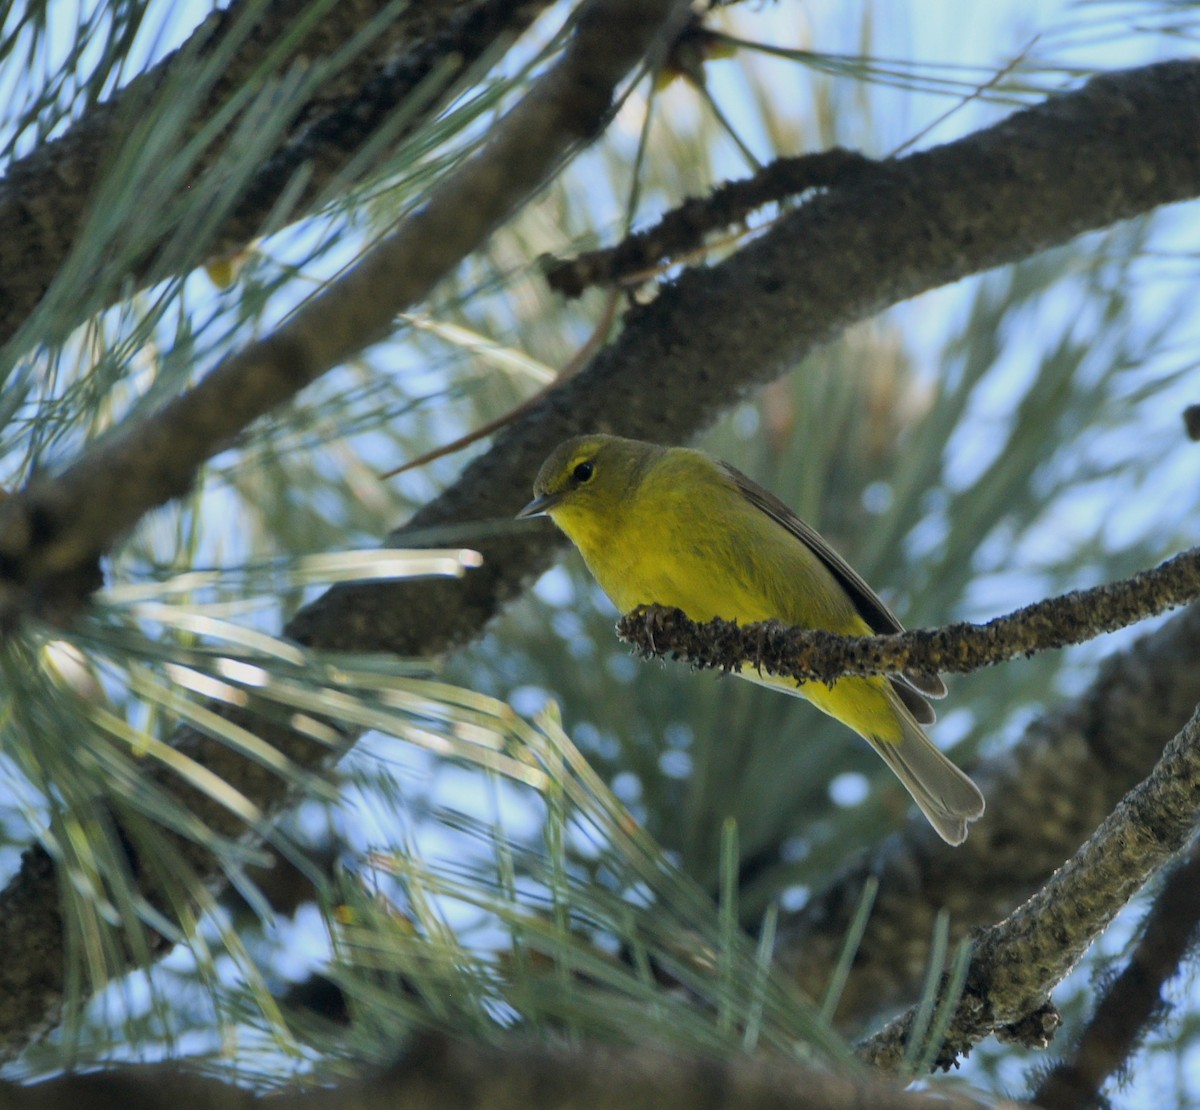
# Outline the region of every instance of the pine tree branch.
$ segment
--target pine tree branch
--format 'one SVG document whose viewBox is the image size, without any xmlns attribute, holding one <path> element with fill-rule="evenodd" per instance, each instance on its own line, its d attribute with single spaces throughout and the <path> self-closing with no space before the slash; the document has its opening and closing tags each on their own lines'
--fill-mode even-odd
<svg viewBox="0 0 1200 1110">
<path fill-rule="evenodd" d="M 597 426 L 672 442 L 688 435 L 752 385 L 767 380 L 843 327 L 901 298 L 1200 191 L 1200 63 L 1170 62 L 1093 79 L 1083 89 L 1015 114 L 991 129 L 863 174 L 820 196 L 723 264 L 685 276 L 649 306 L 631 314 L 620 340 L 597 357 L 591 366 L 522 417 L 462 481 L 413 519 L 416 527 L 506 515 L 524 500 L 530 476 L 558 439 Z M 383 243 L 375 254 L 262 343 L 235 356 L 147 424 L 124 430 L 66 472 L 8 500 L 0 511 L 0 566 L 10 586 L 1 609 L 19 611 L 27 605 L 61 611 L 94 586 L 94 560 L 148 510 L 188 488 L 198 467 L 250 422 L 380 333 L 393 313 L 423 294 L 510 206 L 487 206 L 468 188 L 442 191 L 436 223 L 428 210 Z M 547 559 L 542 545 L 525 540 L 497 546 L 488 573 L 471 575 L 464 592 L 433 590 L 415 611 L 404 587 L 334 591 L 334 626 L 320 630 L 324 605 L 310 606 L 293 631 L 307 642 L 408 653 L 435 650 L 466 638 Z M 528 193 L 527 162 L 493 164 L 501 194 Z M 528 143 L 546 121 L 529 118 Z"/>
<path fill-rule="evenodd" d="M 235 251 L 259 234 L 287 185 L 305 171 L 292 209 L 294 218 L 307 212 L 375 129 L 450 58 L 462 73 L 498 44 L 523 31 L 548 0 L 434 0 L 405 4 L 389 0 L 341 0 L 329 4 L 275 72 L 291 63 L 311 66 L 336 56 L 374 20 L 381 20 L 380 32 L 364 45 L 348 67 L 330 76 L 306 103 L 297 105 L 285 138 L 249 181 L 242 196 L 207 245 L 209 256 Z M 313 8 L 313 0 L 273 0 L 264 4 L 238 0 L 207 18 L 178 50 L 134 79 L 107 100 L 94 105 L 65 133 L 12 164 L 0 181 L 0 346 L 9 341 L 45 296 L 88 219 L 95 188 L 133 121 L 151 109 L 164 93 L 233 42 L 230 58 L 192 113 L 181 121 L 176 139 L 180 147 L 195 136 L 251 81 L 260 81 L 263 64 Z M 165 241 L 149 245 L 127 274 L 111 274 L 101 288 L 114 295 L 168 276 L 172 270 L 159 254 Z M 64 332 L 102 304 L 59 306 L 58 328 Z M 193 177 L 204 174 L 221 150 L 221 143 L 214 141 L 195 163 Z M 444 102 L 444 93 L 406 124 L 408 131 Z"/>
<path fill-rule="evenodd" d="M 120 429 L 88 451 L 61 475 L 40 481 L 0 505 L 0 559 L 7 574 L 7 596 L 0 601 L 0 623 L 30 609 L 62 618 L 96 585 L 89 570 L 107 548 L 148 510 L 186 491 L 200 467 L 254 421 L 335 366 L 385 335 L 396 314 L 419 300 L 539 189 L 574 147 L 597 136 L 611 110 L 616 87 L 660 35 L 673 10 L 683 12 L 677 0 L 593 0 L 581 9 L 576 30 L 560 61 L 491 132 L 485 146 L 441 183 L 427 204 L 364 255 L 357 264 L 296 310 L 275 332 L 223 361 L 193 388 L 174 398 L 145 420 Z"/>
<path fill-rule="evenodd" d="M 1019 1104 L 989 1097 L 985 1103 L 955 1090 L 907 1091 L 876 1076 L 845 1076 L 786 1060 L 742 1057 L 719 1060 L 674 1055 L 652 1047 L 629 1048 L 585 1043 L 574 1051 L 515 1038 L 496 1046 L 429 1035 L 419 1038 L 403 1059 L 381 1074 L 328 1089 L 296 1093 L 285 1091 L 259 1097 L 222 1080 L 202 1077 L 170 1064 L 122 1068 L 96 1074 L 56 1078 L 32 1088 L 0 1083 L 0 1096 L 11 1110 L 103 1110 L 116 1105 L 144 1110 L 173 1110 L 180 1106 L 218 1110 L 423 1110 L 433 1107 L 478 1107 L 490 1110 L 774 1110 L 858 1110 L 863 1107 L 886 1107 L 898 1110 L 966 1110 L 983 1107 L 1014 1108 Z"/>
<path fill-rule="evenodd" d="M 1104 992 L 1071 1057 L 1057 1064 L 1042 1080 L 1032 1100 L 1047 1110 L 1066 1110 L 1102 1104 L 1100 1092 L 1105 1082 L 1127 1064 L 1151 1027 L 1160 1021 L 1167 1007 L 1162 993 L 1169 980 L 1177 975 L 1200 930 L 1200 844 L 1194 842 L 1187 856 L 1167 877 L 1142 928 L 1141 936 L 1123 969 Z"/>
<path fill-rule="evenodd" d="M 642 658 L 667 658 L 684 661 L 694 668 L 735 672 L 746 663 L 769 675 L 831 683 L 845 675 L 931 674 L 946 673 L 964 674 L 1043 651 L 1079 644 L 1200 599 L 1200 548 L 1195 548 L 1124 580 L 1047 599 L 981 625 L 961 622 L 933 629 L 916 629 L 897 634 L 858 637 L 787 626 L 775 620 L 740 626 L 736 622 L 717 619 L 703 623 L 690 621 L 680 610 L 651 605 L 622 616 L 617 625 L 618 636 L 632 644 Z"/>
<path fill-rule="evenodd" d="M 821 997 L 868 877 L 879 881 L 877 897 L 839 1005 L 838 1018 L 846 1027 L 862 1027 L 871 1017 L 908 1003 L 921 988 L 936 916 L 943 908 L 951 914 L 952 941 L 1001 919 L 1039 890 L 1062 861 L 1072 855 L 1129 790 L 1150 773 L 1165 746 L 1200 701 L 1200 606 L 1194 606 L 1105 662 L 1091 687 L 1071 703 L 1035 721 L 1013 748 L 971 770 L 987 797 L 988 809 L 963 846 L 948 849 L 915 814 L 903 836 L 892 836 L 867 857 L 850 865 L 800 910 L 779 920 L 776 961 L 807 995 Z"/>
<path fill-rule="evenodd" d="M 1200 810 L 1200 714 L 1198 710 L 1168 746 L 1149 776 L 1129 793 L 1082 847 L 1024 905 L 976 938 L 964 989 L 935 1060 L 935 1067 L 948 1069 L 985 1037 L 996 1034 L 1029 1047 L 1046 1047 L 1059 1020 L 1050 1003 L 1050 994 L 1129 900 L 1192 837 Z M 917 1007 L 889 1023 L 860 1046 L 860 1056 L 879 1069 L 894 1070 L 902 1066 Z"/>
</svg>

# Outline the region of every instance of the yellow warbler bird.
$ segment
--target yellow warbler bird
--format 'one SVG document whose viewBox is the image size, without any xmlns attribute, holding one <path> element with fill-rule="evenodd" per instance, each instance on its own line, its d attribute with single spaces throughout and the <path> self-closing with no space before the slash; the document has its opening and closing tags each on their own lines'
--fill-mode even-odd
<svg viewBox="0 0 1200 1110">
<path fill-rule="evenodd" d="M 545 461 L 534 483 L 535 498 L 517 515 L 525 517 L 547 514 L 578 548 L 597 581 L 623 614 L 647 603 L 676 608 L 698 623 L 720 617 L 743 624 L 774 619 L 792 625 L 855 635 L 902 631 L 900 622 L 857 573 L 822 538 L 779 500 L 735 469 L 697 450 L 668 447 L 606 435 L 590 435 L 563 442 Z M 984 812 L 984 798 L 973 782 L 934 746 L 920 726 L 935 719 L 926 697 L 943 697 L 946 687 L 936 675 L 910 674 L 887 677 L 842 677 L 832 686 L 759 674 L 752 666 L 743 666 L 741 676 L 806 699 L 865 738 L 899 778 L 940 836 L 953 845 L 964 841 L 968 824 Z"/>
</svg>

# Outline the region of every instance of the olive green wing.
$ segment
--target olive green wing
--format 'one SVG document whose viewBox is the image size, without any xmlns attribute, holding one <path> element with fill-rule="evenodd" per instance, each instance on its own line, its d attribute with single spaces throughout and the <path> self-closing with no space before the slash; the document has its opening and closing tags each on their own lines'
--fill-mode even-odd
<svg viewBox="0 0 1200 1110">
<path fill-rule="evenodd" d="M 719 466 L 732 480 L 743 497 L 808 547 L 835 577 L 851 599 L 857 612 L 874 632 L 884 634 L 904 631 L 903 625 L 860 575 L 810 526 L 798 517 L 786 504 L 729 464 L 720 461 Z M 924 697 L 940 698 L 946 695 L 946 686 L 936 674 L 907 673 L 892 677 L 892 684 L 905 704 L 920 723 L 932 723 L 934 716 L 932 709 L 924 701 Z"/>
</svg>

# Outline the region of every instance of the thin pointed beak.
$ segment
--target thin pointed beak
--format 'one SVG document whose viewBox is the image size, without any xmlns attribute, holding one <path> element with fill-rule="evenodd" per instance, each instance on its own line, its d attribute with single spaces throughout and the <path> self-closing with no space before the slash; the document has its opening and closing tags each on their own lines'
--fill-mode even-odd
<svg viewBox="0 0 1200 1110">
<path fill-rule="evenodd" d="M 516 515 L 516 519 L 526 519 L 546 514 L 550 509 L 562 500 L 563 494 L 559 492 L 540 495 L 523 507 Z"/>
</svg>

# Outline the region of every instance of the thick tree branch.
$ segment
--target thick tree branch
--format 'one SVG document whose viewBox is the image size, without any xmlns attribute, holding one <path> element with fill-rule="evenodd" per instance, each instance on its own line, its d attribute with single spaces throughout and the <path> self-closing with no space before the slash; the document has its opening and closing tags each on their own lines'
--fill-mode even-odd
<svg viewBox="0 0 1200 1110">
<path fill-rule="evenodd" d="M 556 441 L 574 432 L 601 427 L 649 438 L 681 440 L 751 385 L 771 378 L 846 325 L 895 301 L 954 278 L 1028 254 L 1076 234 L 1200 192 L 1200 62 L 1174 62 L 1106 76 L 968 138 L 867 172 L 824 194 L 720 266 L 685 276 L 648 308 L 632 313 L 620 341 L 600 355 L 583 373 L 524 415 L 454 489 L 416 516 L 415 527 L 505 515 L 523 500 L 531 474 Z M 532 147 L 522 146 L 523 159 L 496 158 L 494 142 L 425 212 L 390 238 L 352 274 L 307 306 L 267 341 L 235 356 L 148 425 L 126 430 L 61 476 L 9 500 L 0 512 L 0 566 L 25 593 L 8 599 L 10 607 L 89 589 L 87 565 L 150 508 L 188 488 L 198 466 L 252 420 L 381 332 L 393 312 L 418 298 L 540 180 Z M 464 591 L 430 591 L 430 603 L 414 608 L 405 587 L 335 590 L 333 627 L 319 629 L 325 605 L 311 607 L 291 631 L 309 642 L 356 648 L 429 651 L 466 638 L 546 560 L 540 544 L 518 541 L 493 549 L 490 572 L 472 576 Z M 526 104 L 521 138 L 546 153 L 578 134 L 583 122 L 566 109 L 542 118 Z M 562 104 L 582 112 L 593 71 L 604 85 L 607 48 L 562 92 Z"/>
<path fill-rule="evenodd" d="M 433 1107 L 482 1108 L 489 1110 L 825 1110 L 858 1110 L 863 1107 L 886 1107 L 898 1110 L 966 1110 L 981 1107 L 1016 1107 L 1015 1103 L 989 1098 L 986 1104 L 954 1090 L 908 1092 L 876 1076 L 849 1077 L 779 1059 L 737 1057 L 723 1061 L 677 1055 L 651 1046 L 632 1048 L 586 1044 L 573 1051 L 512 1038 L 499 1046 L 428 1036 L 419 1039 L 402 1060 L 380 1075 L 330 1089 L 298 1093 L 284 1092 L 261 1097 L 216 1079 L 206 1079 L 169 1065 L 121 1069 L 106 1073 L 55 1079 L 31 1089 L 0 1084 L 0 1095 L 11 1110 L 104 1110 L 115 1105 L 146 1110 L 173 1110 L 181 1105 L 224 1110 L 423 1110 Z"/>
<path fill-rule="evenodd" d="M 298 215 L 308 210 L 364 142 L 429 76 L 452 57 L 461 73 L 507 37 L 522 32 L 548 0 L 429 0 L 401 5 L 392 0 L 341 0 L 328 4 L 307 34 L 297 37 L 289 61 L 309 66 L 339 54 L 373 21 L 392 13 L 344 71 L 330 76 L 308 103 L 298 104 L 285 141 L 260 168 L 208 246 L 212 255 L 235 250 L 258 235 L 285 187 L 303 166 L 306 175 L 292 210 Z M 61 137 L 38 148 L 9 167 L 0 184 L 0 345 L 8 341 L 42 300 L 88 219 L 95 189 L 114 153 L 120 150 L 130 123 L 162 99 L 163 90 L 193 74 L 234 35 L 236 48 L 191 115 L 181 120 L 176 138 L 180 146 L 196 136 L 251 79 L 258 79 L 266 57 L 280 46 L 312 9 L 312 0 L 277 0 L 255 6 L 240 0 L 205 19 L 186 44 L 103 102 L 95 105 Z M 116 295 L 130 278 L 139 286 L 168 275 L 155 244 L 150 244 L 128 274 L 112 274 L 103 287 Z M 193 166 L 197 175 L 208 169 L 222 145 L 214 141 Z M 406 125 L 410 128 L 443 100 L 438 98 Z M 80 320 L 60 318 L 62 328 Z M 77 305 L 79 312 L 100 306 Z"/>
<path fill-rule="evenodd" d="M 1104 992 L 1070 1059 L 1057 1064 L 1044 1078 L 1033 1097 L 1035 1104 L 1048 1110 L 1064 1110 L 1101 1104 L 1101 1089 L 1106 1081 L 1128 1063 L 1152 1025 L 1161 1017 L 1166 1005 L 1162 992 L 1168 981 L 1178 974 L 1181 964 L 1196 941 L 1200 920 L 1200 844 L 1194 841 L 1188 855 L 1167 877 L 1144 924 L 1141 935 L 1125 966 Z"/>
<path fill-rule="evenodd" d="M 1090 689 L 1069 705 L 1036 721 L 1015 747 L 972 770 L 988 799 L 988 811 L 961 848 L 947 849 L 916 816 L 903 835 L 890 838 L 866 858 L 851 865 L 801 910 L 780 920 L 776 960 L 806 993 L 820 998 L 868 876 L 879 880 L 878 894 L 843 995 L 837 1017 L 846 1024 L 858 1025 L 911 999 L 922 983 L 935 917 L 942 908 L 951 914 L 953 939 L 1001 919 L 1038 890 L 1065 858 L 1070 857 L 1134 785 L 1145 778 L 1200 699 L 1200 607 L 1193 607 L 1106 662 Z"/>
<path fill-rule="evenodd" d="M 732 673 L 747 663 L 768 674 L 808 681 L 832 682 L 845 675 L 877 675 L 911 673 L 966 673 L 1043 651 L 1078 644 L 1200 599 L 1200 551 L 1197 547 L 1128 579 L 1047 599 L 981 625 L 960 622 L 934 629 L 917 629 L 898 634 L 856 637 L 787 626 L 775 621 L 740 626 L 734 621 L 692 622 L 679 610 L 650 605 L 622 617 L 616 627 L 621 638 L 633 644 L 642 658 L 669 658 L 685 661 L 697 669 L 715 668 Z"/>
<path fill-rule="evenodd" d="M 390 539 L 403 546 L 407 534 L 448 524 L 508 517 L 525 501 L 538 466 L 558 442 L 574 434 L 602 430 L 669 443 L 688 438 L 749 389 L 790 369 L 815 347 L 888 305 L 953 280 L 1022 257 L 1172 201 L 1200 195 L 1200 62 L 1167 63 L 1095 78 L 1082 89 L 1020 112 L 987 130 L 864 174 L 822 193 L 738 253 L 711 267 L 686 273 L 651 304 L 628 312 L 621 336 L 579 374 L 514 423 L 457 482 Z M 392 650 L 404 655 L 436 653 L 478 635 L 484 623 L 534 575 L 550 564 L 553 530 L 531 526 L 527 536 L 485 542 L 486 567 L 457 584 L 339 586 L 307 608 L 289 626 L 289 633 L 307 643 L 341 649 Z"/>
<path fill-rule="evenodd" d="M 1000 923 L 986 930 L 975 942 L 966 984 L 934 1066 L 948 1069 L 985 1037 L 998 1033 L 1032 1047 L 1046 1047 L 1058 1019 L 1049 1006 L 1050 993 L 1129 900 L 1192 836 L 1200 809 L 1200 714 L 1198 710 L 1168 746 L 1151 774 L 1133 789 L 1072 858 L 1030 899 Z M 901 1066 L 916 1012 L 915 1007 L 874 1034 L 860 1049 L 860 1055 L 876 1067 L 893 1070 Z"/>
<path fill-rule="evenodd" d="M 582 8 L 576 30 L 561 60 L 493 130 L 483 149 L 448 177 L 424 206 L 366 254 L 359 263 L 294 312 L 273 334 L 226 359 L 195 387 L 178 396 L 147 419 L 114 432 L 59 476 L 41 481 L 0 505 L 0 553 L 9 593 L 0 606 L 11 615 L 30 607 L 63 612 L 89 582 L 86 568 L 149 509 L 187 490 L 199 467 L 253 421 L 356 352 L 385 335 L 396 314 L 422 298 L 542 185 L 573 146 L 596 135 L 611 109 L 616 86 L 660 34 L 673 9 L 682 12 L 677 0 L 594 0 Z"/>
</svg>

